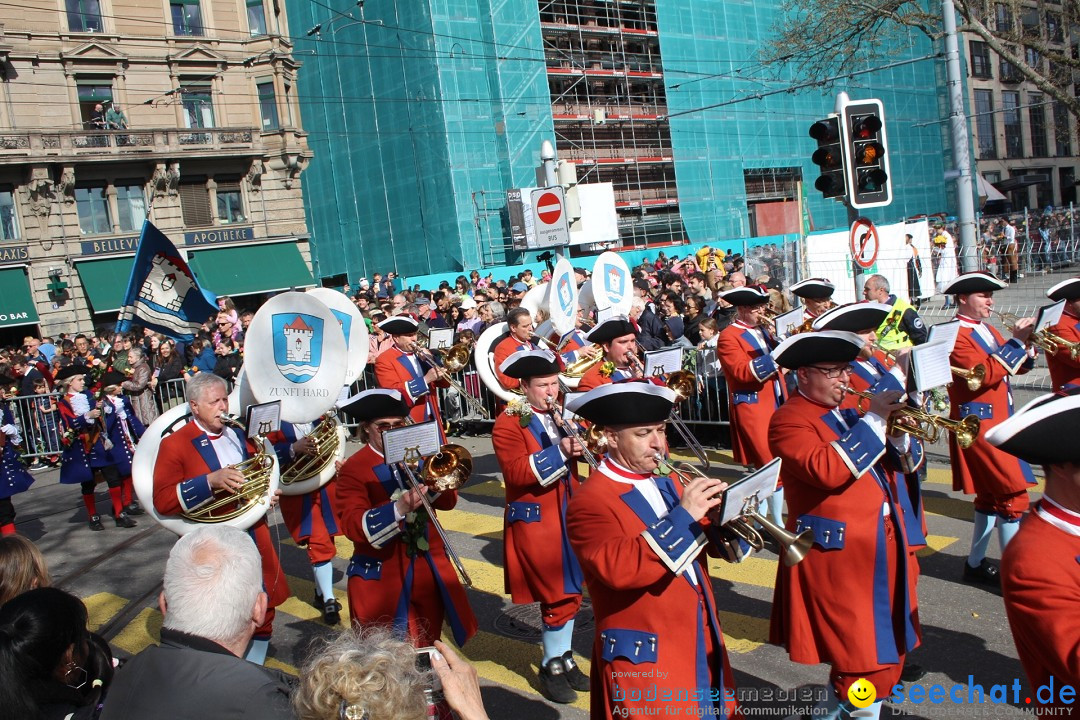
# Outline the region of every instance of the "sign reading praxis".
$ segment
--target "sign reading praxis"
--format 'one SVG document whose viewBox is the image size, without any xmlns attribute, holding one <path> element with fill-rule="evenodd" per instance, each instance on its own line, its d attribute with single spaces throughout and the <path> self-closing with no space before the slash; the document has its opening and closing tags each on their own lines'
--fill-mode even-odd
<svg viewBox="0 0 1080 720">
<path fill-rule="evenodd" d="M 541 248 L 568 245 L 570 240 L 569 230 L 565 208 L 564 189 L 560 186 L 554 186 L 549 188 L 538 188 L 531 191 L 531 202 L 534 219 L 535 247 Z"/>
</svg>

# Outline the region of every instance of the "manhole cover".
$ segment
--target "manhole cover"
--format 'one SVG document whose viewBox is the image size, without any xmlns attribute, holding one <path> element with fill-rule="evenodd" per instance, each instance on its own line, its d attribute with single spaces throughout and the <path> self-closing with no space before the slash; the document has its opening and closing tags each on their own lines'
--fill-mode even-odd
<svg viewBox="0 0 1080 720">
<path fill-rule="evenodd" d="M 513 605 L 496 617 L 493 623 L 494 631 L 504 636 L 520 640 L 537 641 L 541 638 L 541 624 L 539 602 L 526 605 Z M 574 628 L 574 635 L 592 635 L 594 628 L 594 619 L 590 599 L 583 599 L 583 603 L 576 616 Z"/>
</svg>

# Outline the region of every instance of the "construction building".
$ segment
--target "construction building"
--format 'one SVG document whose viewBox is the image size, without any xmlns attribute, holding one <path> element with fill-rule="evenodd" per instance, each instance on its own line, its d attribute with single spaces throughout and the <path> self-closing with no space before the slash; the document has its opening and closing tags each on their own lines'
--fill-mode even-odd
<svg viewBox="0 0 1080 720">
<path fill-rule="evenodd" d="M 295 89 L 297 64 L 293 59 L 287 20 L 280 4 L 263 0 L 175 0 L 165 3 L 140 0 L 67 0 L 66 5 L 35 1 L 6 8 L 0 33 L 0 278 L 0 344 L 21 343 L 24 334 L 73 334 L 112 322 L 122 303 L 142 222 L 147 216 L 173 241 L 207 290 L 236 297 L 239 307 L 254 306 L 266 292 L 313 284 L 299 176 L 311 157 L 301 125 Z"/>
<path fill-rule="evenodd" d="M 302 59 L 300 99 L 317 159 L 305 176 L 305 195 L 320 278 L 355 279 L 392 269 L 406 275 L 496 267 L 524 259 L 512 245 L 506 190 L 536 186 L 541 142 L 553 141 L 560 161 L 575 162 L 578 183 L 612 182 L 618 216 L 617 247 L 656 248 L 706 241 L 736 248 L 741 238 L 799 232 L 805 223 L 831 228 L 847 223 L 842 205 L 822 199 L 812 188 L 817 172 L 808 127 L 833 110 L 834 94 L 793 89 L 797 81 L 757 60 L 762 45 L 780 20 L 778 2 L 749 3 L 724 0 L 578 0 L 423 0 L 416 2 L 336 0 L 288 5 L 296 40 L 297 56 Z M 944 175 L 950 152 L 938 121 L 945 113 L 937 90 L 940 67 L 930 43 L 914 34 L 887 70 L 854 76 L 839 86 L 854 98 L 877 97 L 885 103 L 896 200 L 890 207 L 868 213 L 877 221 L 950 210 Z M 571 254 L 599 251 L 596 246 L 571 248 Z"/>
</svg>

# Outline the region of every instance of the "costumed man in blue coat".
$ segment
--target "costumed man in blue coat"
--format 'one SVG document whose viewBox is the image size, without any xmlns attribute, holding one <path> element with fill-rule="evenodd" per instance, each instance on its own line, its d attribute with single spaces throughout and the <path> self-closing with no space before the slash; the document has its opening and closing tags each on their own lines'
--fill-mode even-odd
<svg viewBox="0 0 1080 720">
<path fill-rule="evenodd" d="M 22 442 L 11 410 L 6 402 L 9 398 L 7 389 L 13 387 L 16 381 L 11 377 L 0 377 L 0 401 L 4 401 L 0 413 L 0 537 L 16 533 L 14 522 L 16 514 L 11 497 L 28 489 L 35 479 L 27 470 L 21 461 L 16 447 Z"/>
</svg>

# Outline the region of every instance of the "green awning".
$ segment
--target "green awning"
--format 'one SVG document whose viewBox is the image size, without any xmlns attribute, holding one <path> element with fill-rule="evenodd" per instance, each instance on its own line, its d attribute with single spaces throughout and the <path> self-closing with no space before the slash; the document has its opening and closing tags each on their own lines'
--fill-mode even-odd
<svg viewBox="0 0 1080 720">
<path fill-rule="evenodd" d="M 295 242 L 276 243 L 202 250 L 189 254 L 189 265 L 196 276 L 201 287 L 217 295 L 237 296 L 255 293 L 279 291 L 297 287 L 310 287 L 315 285 L 312 275 Z"/>
<path fill-rule="evenodd" d="M 34 303 L 26 272 L 23 267 L 17 267 L 0 270 L 0 327 L 16 326 L 37 323 L 39 319 Z"/>
<path fill-rule="evenodd" d="M 123 305 L 134 259 L 133 255 L 127 257 L 77 262 L 76 266 L 84 291 L 95 314 L 118 311 Z"/>
</svg>

